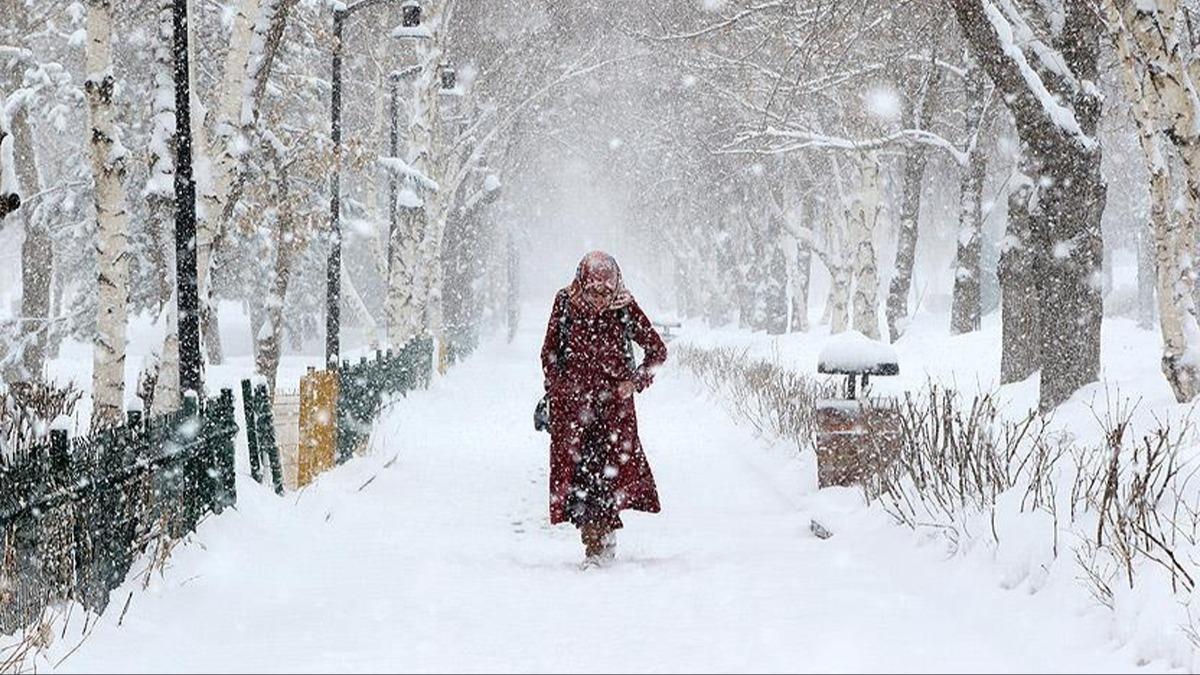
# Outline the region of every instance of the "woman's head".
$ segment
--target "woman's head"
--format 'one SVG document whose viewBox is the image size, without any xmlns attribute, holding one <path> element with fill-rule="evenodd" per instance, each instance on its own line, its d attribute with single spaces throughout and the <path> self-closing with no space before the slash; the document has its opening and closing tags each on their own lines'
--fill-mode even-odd
<svg viewBox="0 0 1200 675">
<path fill-rule="evenodd" d="M 619 268 L 613 256 L 601 251 L 594 251 L 584 256 L 577 268 L 576 279 L 584 299 L 596 309 L 602 309 L 609 304 L 621 285 L 621 276 Z"/>
<path fill-rule="evenodd" d="M 617 308 L 628 304 L 628 294 L 624 288 L 620 269 L 615 259 L 610 255 L 602 251 L 593 251 L 584 256 L 577 268 L 575 280 L 572 285 L 573 294 L 577 302 L 594 311 L 602 311 L 606 309 Z"/>
</svg>

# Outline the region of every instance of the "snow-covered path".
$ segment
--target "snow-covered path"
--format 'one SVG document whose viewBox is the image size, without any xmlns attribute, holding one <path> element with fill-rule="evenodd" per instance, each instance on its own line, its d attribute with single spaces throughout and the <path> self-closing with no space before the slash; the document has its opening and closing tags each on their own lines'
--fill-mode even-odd
<svg viewBox="0 0 1200 675">
<path fill-rule="evenodd" d="M 639 402 L 645 444 L 659 483 L 665 512 L 655 516 L 629 515 L 613 567 L 580 572 L 581 547 L 571 527 L 549 528 L 545 505 L 547 438 L 532 431 L 531 410 L 539 390 L 534 333 L 527 333 L 515 345 L 490 344 L 433 386 L 398 403 L 380 424 L 372 454 L 339 468 L 302 493 L 281 499 L 245 480 L 237 512 L 206 522 L 193 542 L 176 552 L 171 568 L 147 590 L 131 581 L 85 643 L 60 668 L 84 671 L 408 670 L 427 671 L 1110 671 L 1132 668 L 1129 654 L 1111 649 L 1095 620 L 1055 604 L 1054 599 L 1001 589 L 987 576 L 941 559 L 937 546 L 917 547 L 911 535 L 864 513 L 853 493 L 812 493 L 812 460 L 798 459 L 794 448 L 772 447 L 738 426 L 685 375 L 669 367 Z M 809 517 L 817 512 L 838 534 L 825 542 L 808 533 Z M 118 627 L 121 606 L 136 584 L 130 608 Z"/>
</svg>

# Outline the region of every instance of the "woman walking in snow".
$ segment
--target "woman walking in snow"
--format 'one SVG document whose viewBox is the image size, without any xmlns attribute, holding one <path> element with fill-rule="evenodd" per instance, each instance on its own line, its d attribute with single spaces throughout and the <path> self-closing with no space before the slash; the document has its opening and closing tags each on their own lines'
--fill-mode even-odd
<svg viewBox="0 0 1200 675">
<path fill-rule="evenodd" d="M 579 528 L 586 553 L 584 567 L 610 561 L 615 555 L 615 531 L 623 526 L 618 512 L 628 508 L 657 514 L 660 508 L 655 482 L 639 439 L 633 395 L 651 384 L 655 370 L 666 360 L 666 345 L 623 284 L 620 269 L 611 255 L 598 251 L 586 255 L 578 266 L 574 281 L 556 295 L 541 354 L 546 389 L 550 404 L 550 518 L 552 524 L 570 522 Z M 645 356 L 640 366 L 635 363 L 631 343 L 641 345 Z"/>
</svg>

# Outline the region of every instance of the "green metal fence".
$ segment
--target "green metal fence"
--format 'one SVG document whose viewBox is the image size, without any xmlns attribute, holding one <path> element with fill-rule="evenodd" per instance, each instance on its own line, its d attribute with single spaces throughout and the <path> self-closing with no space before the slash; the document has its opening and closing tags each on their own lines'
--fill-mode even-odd
<svg viewBox="0 0 1200 675">
<path fill-rule="evenodd" d="M 199 405 L 195 398 L 187 398 L 181 411 L 146 419 L 138 411 L 129 412 L 125 424 L 85 437 L 70 439 L 64 430 L 52 430 L 48 441 L 10 457 L 0 457 L 0 532 L 4 536 L 0 560 L 0 634 L 9 634 L 33 623 L 49 603 L 72 600 L 97 613 L 108 605 L 110 592 L 123 582 L 135 558 L 157 537 L 179 537 L 191 532 L 207 513 L 218 513 L 235 503 L 234 445 L 237 432 L 232 391 L 224 391 Z"/>
<path fill-rule="evenodd" d="M 266 464 L 269 468 L 275 492 L 281 496 L 284 492 L 283 473 L 275 434 L 270 395 L 266 383 L 261 382 L 254 386 L 250 379 L 241 382 L 244 418 L 252 479 L 260 483 L 264 482 L 263 465 Z"/>
<path fill-rule="evenodd" d="M 340 464 L 352 457 L 354 450 L 367 438 L 385 400 L 397 394 L 405 394 L 412 389 L 428 387 L 432 376 L 433 338 L 425 337 L 412 340 L 398 352 L 388 351 L 384 354 L 378 350 L 373 361 L 363 357 L 357 365 L 345 360 L 339 370 L 337 413 L 337 460 Z"/>
</svg>

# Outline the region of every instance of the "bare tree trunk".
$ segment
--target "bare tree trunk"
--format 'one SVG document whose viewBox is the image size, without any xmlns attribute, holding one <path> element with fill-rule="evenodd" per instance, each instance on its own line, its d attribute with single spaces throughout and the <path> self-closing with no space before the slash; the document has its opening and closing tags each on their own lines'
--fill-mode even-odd
<svg viewBox="0 0 1200 675">
<path fill-rule="evenodd" d="M 987 155 L 980 138 L 987 104 L 986 77 L 977 66 L 971 66 L 966 78 L 967 106 L 965 113 L 965 125 L 968 135 L 968 162 L 963 171 L 960 187 L 959 227 L 957 239 L 957 252 L 951 318 L 951 334 L 960 334 L 978 330 L 981 325 L 981 290 L 982 196 L 986 169 Z"/>
<path fill-rule="evenodd" d="M 1042 217 L 1035 220 L 1034 241 L 1039 252 L 1036 285 L 1039 291 L 1040 332 L 1042 371 L 1039 406 L 1044 412 L 1054 408 L 1082 387 L 1098 379 L 1103 301 L 1094 280 L 1100 269 L 1100 220 L 1107 190 L 1100 174 L 1102 149 L 1094 135 L 1103 104 L 1094 85 L 1063 91 L 1057 100 L 1049 102 L 1043 94 L 1046 83 L 1028 69 L 1022 46 L 1000 40 L 997 25 L 1011 33 L 1012 27 L 993 5 L 977 0 L 949 0 L 966 41 L 1009 107 L 1035 173 L 1046 186 L 1038 191 Z M 1054 37 L 1054 48 L 1061 53 L 1063 64 L 1079 82 L 1097 82 L 1100 18 L 1089 0 L 1063 0 L 1063 20 Z M 1050 114 L 1052 102 L 1060 114 Z M 1030 85 L 1036 77 L 1039 86 Z"/>
<path fill-rule="evenodd" d="M 22 247 L 22 293 L 21 316 L 24 346 L 21 379 L 40 380 L 44 372 L 50 313 L 50 284 L 53 272 L 53 251 L 44 211 L 31 203 L 22 211 L 26 237 Z M 15 171 L 23 190 L 29 195 L 37 194 L 42 188 L 27 107 L 21 104 L 11 117 Z"/>
<path fill-rule="evenodd" d="M 901 202 L 898 227 L 898 236 L 894 275 L 890 283 L 886 312 L 890 341 L 895 342 L 904 332 L 908 318 L 908 297 L 911 287 L 918 235 L 918 224 L 922 182 L 927 159 L 926 145 L 915 144 L 906 151 Z"/>
<path fill-rule="evenodd" d="M 95 185 L 95 205 L 98 223 L 96 244 L 99 269 L 98 281 L 97 332 L 94 354 L 92 427 L 97 428 L 121 422 L 124 410 L 124 376 L 127 305 L 128 301 L 127 220 L 125 194 L 122 182 L 126 152 L 120 142 L 114 119 L 113 98 L 115 80 L 112 70 L 111 30 L 112 26 L 112 0 L 89 0 L 87 17 L 86 76 L 85 84 L 90 116 L 88 139 Z"/>
<path fill-rule="evenodd" d="M 1030 178 L 1022 173 L 1019 167 L 1014 169 L 1008 200 L 1008 219 L 1007 232 L 1001 252 L 999 273 L 1002 297 L 1002 335 L 1001 384 L 1023 381 L 1040 368 L 1040 324 L 1037 289 L 1034 282 L 1034 260 L 1038 253 L 1034 247 L 1032 230 L 1033 216 L 1030 212 L 1030 201 L 1033 194 L 1033 186 Z"/>
<path fill-rule="evenodd" d="M 793 268 L 792 301 L 792 309 L 790 331 L 795 332 L 805 332 L 809 331 L 808 316 L 808 303 L 811 274 L 812 250 L 810 245 L 806 242 L 798 242 L 796 246 L 796 262 Z"/>
<path fill-rule="evenodd" d="M 916 251 L 923 179 L 928 160 L 928 146 L 921 143 L 913 143 L 906 149 L 903 177 L 902 195 L 899 213 L 897 248 L 893 276 L 890 282 L 886 308 L 886 316 L 890 341 L 896 342 L 904 332 L 908 319 L 908 298 L 911 288 Z M 935 111 L 939 97 L 938 85 L 942 70 L 935 64 L 931 64 L 929 74 L 923 87 L 912 128 L 926 128 Z"/>
</svg>

